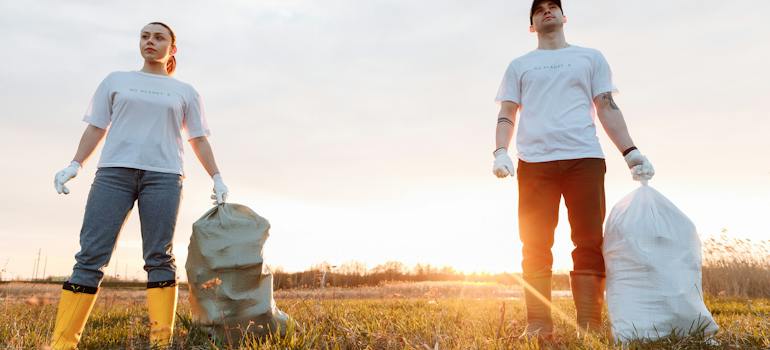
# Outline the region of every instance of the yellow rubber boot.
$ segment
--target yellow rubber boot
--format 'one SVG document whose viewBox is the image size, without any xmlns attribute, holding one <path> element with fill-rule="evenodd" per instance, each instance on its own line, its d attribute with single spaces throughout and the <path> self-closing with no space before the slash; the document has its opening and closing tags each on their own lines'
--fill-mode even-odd
<svg viewBox="0 0 770 350">
<path fill-rule="evenodd" d="M 98 289 L 95 287 L 88 287 L 67 283 L 64 284 L 59 303 L 52 340 L 51 348 L 56 350 L 63 349 L 77 349 L 77 345 L 80 339 L 86 323 L 94 305 Z"/>
<path fill-rule="evenodd" d="M 150 324 L 150 344 L 153 348 L 169 346 L 171 343 L 174 326 L 178 292 L 175 281 L 165 281 L 148 283 L 147 295 Z"/>
</svg>

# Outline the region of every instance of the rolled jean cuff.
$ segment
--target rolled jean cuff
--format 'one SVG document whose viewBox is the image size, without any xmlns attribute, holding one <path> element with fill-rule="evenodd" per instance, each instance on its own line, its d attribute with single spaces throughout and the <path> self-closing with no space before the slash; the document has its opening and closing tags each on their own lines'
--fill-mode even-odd
<svg viewBox="0 0 770 350">
<path fill-rule="evenodd" d="M 176 281 L 176 271 L 165 268 L 156 268 L 148 271 L 148 283 L 154 283 L 168 281 Z"/>
<path fill-rule="evenodd" d="M 103 274 L 101 272 L 91 271 L 75 268 L 72 274 L 67 281 L 67 283 L 76 285 L 85 286 L 96 288 L 99 288 L 103 278 Z"/>
</svg>

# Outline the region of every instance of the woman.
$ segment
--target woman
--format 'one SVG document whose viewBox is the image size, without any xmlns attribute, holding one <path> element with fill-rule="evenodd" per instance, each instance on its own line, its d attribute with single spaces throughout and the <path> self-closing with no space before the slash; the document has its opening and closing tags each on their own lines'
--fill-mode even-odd
<svg viewBox="0 0 770 350">
<path fill-rule="evenodd" d="M 83 134 L 73 161 L 55 176 L 55 186 L 58 193 L 69 194 L 65 183 L 76 176 L 83 163 L 91 154 L 103 137 L 107 135 L 95 178 L 89 194 L 80 236 L 81 251 L 77 253 L 72 275 L 63 287 L 53 337 L 53 349 L 68 349 L 76 347 L 96 297 L 103 275 L 103 269 L 108 263 L 121 228 L 136 201 L 140 217 L 145 269 L 148 273 L 147 294 L 151 332 L 150 339 L 153 347 L 171 344 L 177 296 L 176 269 L 172 252 L 172 242 L 181 196 L 183 172 L 183 153 L 182 130 L 186 132 L 192 149 L 214 182 L 213 198 L 218 205 L 224 202 L 228 192 L 217 167 L 207 137 L 209 133 L 200 97 L 190 85 L 170 77 L 175 69 L 176 37 L 170 26 L 154 21 L 143 28 L 140 37 L 140 51 L 144 61 L 142 71 L 112 72 L 99 85 L 83 121 L 89 124 Z"/>
</svg>

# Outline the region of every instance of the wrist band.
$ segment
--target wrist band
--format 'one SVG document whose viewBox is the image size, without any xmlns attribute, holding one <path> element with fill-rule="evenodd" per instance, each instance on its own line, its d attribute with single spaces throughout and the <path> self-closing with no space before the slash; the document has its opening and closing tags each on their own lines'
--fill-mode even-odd
<svg viewBox="0 0 770 350">
<path fill-rule="evenodd" d="M 635 150 L 638 150 L 637 147 L 633 146 L 625 150 L 622 154 L 624 157 L 631 152 Z"/>
</svg>

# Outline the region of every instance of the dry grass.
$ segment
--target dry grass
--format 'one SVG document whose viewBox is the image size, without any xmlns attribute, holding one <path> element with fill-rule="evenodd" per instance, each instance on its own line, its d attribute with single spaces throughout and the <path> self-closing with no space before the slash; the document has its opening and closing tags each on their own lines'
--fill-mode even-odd
<svg viewBox="0 0 770 350">
<path fill-rule="evenodd" d="M 259 339 L 247 338 L 242 341 L 212 343 L 202 331 L 191 323 L 186 291 L 180 294 L 179 316 L 174 349 L 189 349 L 241 348 L 250 349 L 527 349 L 537 349 L 542 345 L 517 339 L 525 324 L 523 304 L 518 298 L 457 297 L 448 292 L 434 297 L 397 297 L 369 299 L 370 291 L 361 292 L 362 299 L 353 299 L 354 291 L 350 291 L 346 299 L 301 298 L 278 293 L 278 306 L 297 320 L 303 331 L 292 330 L 286 336 Z M 669 338 L 649 344 L 637 343 L 629 345 L 630 349 L 770 348 L 770 299 L 747 300 L 709 297 L 706 301 L 722 329 L 715 339 L 721 344 L 710 348 L 701 337 Z M 18 349 L 39 348 L 46 344 L 52 331 L 58 290 L 57 286 L 6 284 L 0 287 L 0 348 Z M 81 342 L 81 349 L 119 348 L 124 349 L 145 349 L 148 345 L 148 323 L 143 290 L 126 290 L 105 288 L 101 293 Z M 613 347 L 605 334 L 594 339 L 578 340 L 571 325 L 574 309 L 570 298 L 556 298 L 555 303 L 569 318 L 556 320 L 556 341 L 545 348 L 590 349 Z M 413 285 L 414 291 L 408 292 L 409 285 L 399 285 L 390 287 L 409 295 L 417 295 L 437 285 Z M 468 289 L 469 286 L 441 284 L 445 291 Z M 327 290 L 315 292 L 317 297 L 329 297 Z M 27 302 L 33 296 L 49 302 Z"/>
<path fill-rule="evenodd" d="M 181 349 L 453 349 L 537 349 L 542 348 L 577 349 L 620 348 L 609 341 L 607 324 L 597 338 L 577 339 L 572 324 L 574 308 L 568 292 L 556 292 L 555 304 L 568 318 L 556 320 L 557 334 L 553 343 L 541 344 L 517 339 L 526 324 L 520 288 L 491 283 L 447 282 L 387 283 L 377 287 L 279 290 L 275 294 L 279 307 L 296 319 L 301 329 L 291 329 L 285 337 L 246 338 L 241 341 L 212 342 L 202 330 L 191 322 L 186 290 L 181 290 L 174 349 Z M 669 337 L 650 343 L 639 342 L 628 344 L 627 349 L 770 349 L 770 243 L 728 238 L 724 235 L 704 240 L 703 286 L 707 305 L 721 328 L 711 344 L 701 337 Z M 61 285 L 55 284 L 0 283 L 0 349 L 27 349 L 45 347 L 51 334 Z M 147 349 L 148 322 L 144 288 L 109 288 L 103 288 L 81 341 L 82 349 Z"/>
<path fill-rule="evenodd" d="M 702 275 L 704 292 L 708 294 L 722 296 L 755 297 L 770 297 L 770 241 L 753 241 L 749 239 L 730 238 L 724 232 L 721 236 L 707 238 L 703 243 L 704 254 Z"/>
</svg>

